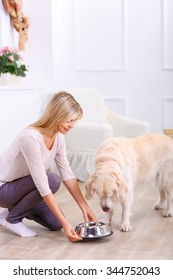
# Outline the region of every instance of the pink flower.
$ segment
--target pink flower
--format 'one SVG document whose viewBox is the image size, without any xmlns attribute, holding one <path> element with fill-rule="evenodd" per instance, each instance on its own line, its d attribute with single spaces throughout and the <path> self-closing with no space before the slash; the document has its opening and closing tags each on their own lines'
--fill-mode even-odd
<svg viewBox="0 0 173 280">
<path fill-rule="evenodd" d="M 15 61 L 14 60 L 13 56 L 9 56 L 9 58 L 11 61 Z"/>
<path fill-rule="evenodd" d="M 4 47 L 2 47 L 0 51 L 1 54 L 3 54 L 9 51 L 10 51 L 8 47 L 6 46 Z"/>
<path fill-rule="evenodd" d="M 0 64 L 1 62 L 0 74 L 1 76 L 1 73 L 9 73 L 13 75 L 25 77 L 26 76 L 25 72 L 28 71 L 28 70 L 25 64 L 22 63 L 23 59 L 23 58 L 20 53 L 21 52 L 16 49 L 18 48 L 11 47 L 13 48 L 6 47 L 2 47 L 0 50 Z M 11 67 L 12 66 L 14 67 Z"/>
</svg>

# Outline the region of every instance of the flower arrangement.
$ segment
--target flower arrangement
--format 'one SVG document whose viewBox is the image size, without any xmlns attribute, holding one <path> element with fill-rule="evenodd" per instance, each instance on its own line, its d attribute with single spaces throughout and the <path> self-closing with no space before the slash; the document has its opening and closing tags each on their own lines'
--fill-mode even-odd
<svg viewBox="0 0 173 280">
<path fill-rule="evenodd" d="M 26 73 L 24 72 L 28 71 L 27 67 L 23 63 L 23 59 L 20 54 L 20 52 L 16 49 L 14 48 L 4 47 L 0 49 L 0 75 L 4 73 L 9 73 L 12 75 L 24 77 L 26 76 Z"/>
</svg>

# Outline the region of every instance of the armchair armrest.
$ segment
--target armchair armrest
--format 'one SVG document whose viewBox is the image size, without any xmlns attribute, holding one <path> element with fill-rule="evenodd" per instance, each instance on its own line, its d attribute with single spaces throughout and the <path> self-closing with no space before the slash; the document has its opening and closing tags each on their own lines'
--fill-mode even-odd
<svg viewBox="0 0 173 280">
<path fill-rule="evenodd" d="M 131 138 L 136 137 L 143 134 L 150 132 L 150 124 L 146 122 L 129 118 L 122 116 L 113 112 L 113 111 L 106 107 L 106 111 L 108 123 L 112 126 L 113 132 L 113 136 L 116 137 L 127 137 Z"/>
</svg>

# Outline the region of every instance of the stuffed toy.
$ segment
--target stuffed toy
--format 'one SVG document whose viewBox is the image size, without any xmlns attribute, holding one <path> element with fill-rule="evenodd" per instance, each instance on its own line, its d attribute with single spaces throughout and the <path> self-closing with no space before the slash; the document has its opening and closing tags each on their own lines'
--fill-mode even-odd
<svg viewBox="0 0 173 280">
<path fill-rule="evenodd" d="M 2 0 L 2 2 L 5 8 L 9 13 L 12 23 L 12 24 L 15 29 L 19 34 L 19 41 L 18 48 L 20 51 L 24 51 L 25 49 L 25 43 L 28 39 L 28 35 L 29 21 L 27 17 L 23 15 L 22 9 L 23 5 L 23 1 L 21 0 Z"/>
</svg>

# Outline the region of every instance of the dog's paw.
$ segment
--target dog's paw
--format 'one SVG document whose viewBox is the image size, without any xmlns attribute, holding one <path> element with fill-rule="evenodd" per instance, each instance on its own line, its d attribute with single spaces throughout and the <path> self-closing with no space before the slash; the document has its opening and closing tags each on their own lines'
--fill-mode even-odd
<svg viewBox="0 0 173 280">
<path fill-rule="evenodd" d="M 131 229 L 131 225 L 129 224 L 121 224 L 120 230 L 124 232 L 130 231 Z"/>
<path fill-rule="evenodd" d="M 164 209 L 164 205 L 158 204 L 156 205 L 155 206 L 155 210 L 163 210 Z"/>
<path fill-rule="evenodd" d="M 164 212 L 163 210 L 162 216 L 165 217 L 171 217 L 172 215 L 172 213 L 170 211 L 166 210 Z"/>
</svg>

